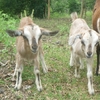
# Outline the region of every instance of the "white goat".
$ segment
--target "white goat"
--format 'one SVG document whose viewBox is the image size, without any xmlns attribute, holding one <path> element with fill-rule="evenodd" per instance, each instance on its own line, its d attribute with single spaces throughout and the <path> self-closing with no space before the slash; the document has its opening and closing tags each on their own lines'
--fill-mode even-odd
<svg viewBox="0 0 100 100">
<path fill-rule="evenodd" d="M 38 25 L 34 24 L 31 18 L 29 17 L 26 17 L 22 18 L 20 22 L 19 29 L 15 31 L 11 30 L 7 30 L 7 33 L 12 37 L 13 37 L 17 36 L 16 47 L 17 51 L 16 58 L 16 65 L 15 69 L 14 74 L 13 76 L 17 75 L 16 80 L 16 82 L 15 89 L 19 89 L 21 88 L 22 78 L 22 74 L 24 62 L 23 63 L 24 59 L 35 61 L 34 62 L 34 71 L 36 79 L 37 80 L 35 80 L 38 91 L 41 91 L 42 89 L 41 81 L 40 77 L 39 64 L 39 56 L 40 58 L 40 59 L 42 66 L 44 72 L 46 73 L 48 70 L 48 69 L 45 63 L 43 55 L 42 44 L 41 39 L 42 35 L 52 36 L 58 33 L 58 31 L 52 31 L 54 32 L 44 29 L 45 28 L 40 28 Z"/>
<path fill-rule="evenodd" d="M 70 66 L 75 66 L 75 77 L 80 77 L 80 72 L 79 70 L 80 66 L 84 66 L 82 64 L 82 58 L 85 58 L 87 63 L 87 70 L 88 86 L 88 90 L 89 94 L 94 94 L 93 81 L 93 75 L 92 71 L 93 61 L 93 56 L 96 51 L 96 47 L 99 42 L 99 37 L 100 37 L 97 32 L 89 28 L 87 24 L 84 19 L 78 18 L 77 13 L 75 12 L 71 14 L 72 21 L 73 21 L 71 25 L 70 32 L 69 40 L 69 44 L 71 47 L 71 51 Z"/>
</svg>

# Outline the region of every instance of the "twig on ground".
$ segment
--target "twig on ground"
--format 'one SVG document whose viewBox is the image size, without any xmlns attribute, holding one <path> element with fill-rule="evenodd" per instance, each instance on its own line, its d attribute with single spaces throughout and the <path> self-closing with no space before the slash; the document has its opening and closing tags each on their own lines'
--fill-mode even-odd
<svg viewBox="0 0 100 100">
<path fill-rule="evenodd" d="M 4 67 L 5 66 L 11 61 L 9 59 L 5 64 L 1 62 L 0 61 L 0 66 Z"/>
</svg>

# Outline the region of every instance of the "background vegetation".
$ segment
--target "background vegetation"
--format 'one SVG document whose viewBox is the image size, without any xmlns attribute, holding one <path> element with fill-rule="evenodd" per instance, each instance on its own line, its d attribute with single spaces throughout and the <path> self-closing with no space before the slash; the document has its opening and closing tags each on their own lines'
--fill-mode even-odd
<svg viewBox="0 0 100 100">
<path fill-rule="evenodd" d="M 78 79 L 74 77 L 74 67 L 71 68 L 69 65 L 70 53 L 70 48 L 67 43 L 68 39 L 70 26 L 71 24 L 70 13 L 73 11 L 77 11 L 80 16 L 81 1 L 77 0 L 51 0 L 50 10 L 51 12 L 51 19 L 37 19 L 45 16 L 42 12 L 42 16 L 39 11 L 37 9 L 33 8 L 32 4 L 35 6 L 36 8 L 40 6 L 36 6 L 38 3 L 39 0 L 13 0 L 13 2 L 10 1 L 12 0 L 0 0 L 0 51 L 0 100 L 100 100 L 100 81 L 99 76 L 95 76 L 96 57 L 94 57 L 94 65 L 93 69 L 94 79 L 93 77 L 94 83 L 95 95 L 91 97 L 88 93 L 87 88 L 87 84 L 86 67 L 82 70 L 81 71 L 81 78 Z M 26 64 L 24 68 L 23 77 L 23 81 L 21 90 L 17 91 L 14 91 L 13 86 L 14 88 L 15 81 L 12 81 L 12 76 L 15 66 L 15 55 L 16 51 L 15 42 L 16 38 L 12 38 L 7 35 L 5 31 L 7 29 L 17 29 L 20 20 L 19 15 L 21 15 L 20 13 L 26 10 L 28 16 L 29 14 L 30 16 L 32 8 L 33 10 L 34 9 L 34 15 L 33 19 L 35 23 L 42 27 L 52 30 L 59 30 L 59 32 L 56 36 L 52 37 L 42 37 L 43 41 L 43 47 L 46 63 L 49 69 L 49 71 L 47 74 L 43 74 L 42 69 L 41 72 L 41 78 L 43 87 L 43 91 L 42 92 L 38 92 L 36 88 L 35 81 L 35 77 L 33 71 L 33 66 L 32 62 L 25 62 Z M 83 16 L 87 22 L 90 27 L 92 28 L 92 22 L 91 24 L 92 16 L 92 11 L 94 3 L 93 4 L 94 0 L 90 0 L 86 1 L 87 6 L 86 7 L 86 16 Z M 47 7 L 48 5 L 47 1 L 45 0 L 44 1 L 40 0 L 43 4 L 47 4 L 45 6 Z M 36 12 L 41 15 L 38 16 Z M 27 5 L 32 5 L 30 9 L 30 6 Z M 32 3 L 33 2 L 38 2 L 37 3 Z M 42 9 L 39 8 L 39 10 L 44 9 L 40 8 Z M 47 8 L 46 9 L 47 12 Z"/>
<path fill-rule="evenodd" d="M 83 7 L 85 10 L 85 12 L 89 10 L 93 9 L 93 7 L 95 0 L 12 0 L 14 1 L 8 0 L 0 0 L 0 10 L 3 11 L 3 12 L 15 17 L 15 16 L 20 17 L 21 11 L 22 13 L 25 9 L 27 12 L 27 16 L 28 14 L 29 16 L 34 8 L 34 17 L 42 18 L 46 18 L 47 17 L 48 9 L 48 3 L 50 3 L 50 10 L 51 14 L 60 13 L 58 14 L 65 13 L 70 14 L 71 12 L 76 11 L 79 13 L 81 13 L 81 5 L 83 5 Z"/>
</svg>

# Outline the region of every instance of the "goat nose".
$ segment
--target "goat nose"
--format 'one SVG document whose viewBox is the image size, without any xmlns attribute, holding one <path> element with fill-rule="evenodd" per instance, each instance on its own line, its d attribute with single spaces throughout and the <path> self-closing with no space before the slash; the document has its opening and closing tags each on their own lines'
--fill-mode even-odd
<svg viewBox="0 0 100 100">
<path fill-rule="evenodd" d="M 88 53 L 87 51 L 87 55 L 90 57 L 92 54 L 92 52 L 90 50 Z"/>
<path fill-rule="evenodd" d="M 37 46 L 32 46 L 32 49 L 35 50 L 37 49 Z"/>
<path fill-rule="evenodd" d="M 37 46 L 32 46 L 31 49 L 33 53 L 36 53 L 37 51 Z"/>
</svg>

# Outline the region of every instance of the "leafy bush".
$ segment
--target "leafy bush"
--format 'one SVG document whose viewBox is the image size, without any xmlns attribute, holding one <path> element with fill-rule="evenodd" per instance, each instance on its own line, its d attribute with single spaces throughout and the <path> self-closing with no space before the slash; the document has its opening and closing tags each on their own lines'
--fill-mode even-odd
<svg viewBox="0 0 100 100">
<path fill-rule="evenodd" d="M 16 40 L 14 39 L 10 37 L 6 34 L 6 29 L 15 29 L 16 24 L 18 20 L 13 18 L 6 14 L 1 11 L 0 12 L 0 27 L 1 25 L 0 29 L 1 27 L 0 32 L 0 42 L 4 43 L 6 45 L 10 45 L 10 40 L 9 42 L 10 38 L 13 40 Z"/>
<path fill-rule="evenodd" d="M 10 55 L 14 53 L 15 51 L 15 46 L 14 48 L 15 44 L 15 38 L 10 37 L 6 32 L 6 29 L 13 29 L 11 30 L 15 29 L 16 25 L 16 24 L 18 20 L 13 18 L 6 14 L 1 11 L 0 12 L 0 61 L 8 60 L 7 59 L 7 55 L 10 54 Z M 8 58 L 11 60 L 12 59 L 12 56 L 10 56 L 11 58 Z"/>
</svg>

